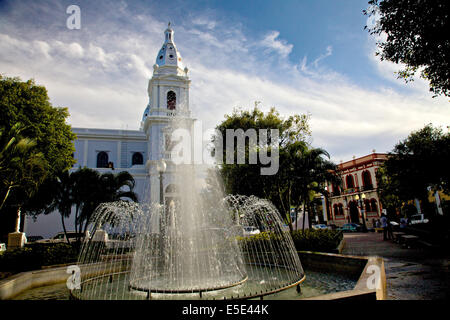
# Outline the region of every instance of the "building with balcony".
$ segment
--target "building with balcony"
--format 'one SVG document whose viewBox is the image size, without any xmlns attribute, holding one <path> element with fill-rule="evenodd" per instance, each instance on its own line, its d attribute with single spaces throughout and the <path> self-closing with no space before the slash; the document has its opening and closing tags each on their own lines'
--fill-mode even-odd
<svg viewBox="0 0 450 320">
<path fill-rule="evenodd" d="M 327 186 L 330 196 L 326 203 L 326 216 L 328 224 L 333 224 L 340 226 L 346 223 L 356 223 L 363 224 L 363 217 L 365 218 L 367 226 L 371 226 L 373 219 L 377 219 L 381 217 L 382 207 L 377 190 L 376 172 L 387 158 L 387 154 L 374 152 L 365 156 L 341 163 L 338 166 L 342 181 L 342 186 L 330 184 Z"/>
</svg>

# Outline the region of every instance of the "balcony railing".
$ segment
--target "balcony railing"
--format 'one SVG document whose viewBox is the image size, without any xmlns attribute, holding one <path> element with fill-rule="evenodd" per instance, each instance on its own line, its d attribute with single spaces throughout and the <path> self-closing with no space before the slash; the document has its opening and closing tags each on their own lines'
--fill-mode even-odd
<svg viewBox="0 0 450 320">
<path fill-rule="evenodd" d="M 374 189 L 373 185 L 371 184 L 372 185 L 368 185 L 361 187 L 348 188 L 341 191 L 333 192 L 331 193 L 331 197 L 335 197 L 347 195 L 356 193 L 369 191 Z"/>
</svg>

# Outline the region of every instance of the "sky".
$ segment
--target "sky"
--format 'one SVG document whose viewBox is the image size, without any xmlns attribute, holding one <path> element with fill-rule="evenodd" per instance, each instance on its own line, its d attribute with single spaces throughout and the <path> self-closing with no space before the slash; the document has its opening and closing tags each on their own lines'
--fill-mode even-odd
<svg viewBox="0 0 450 320">
<path fill-rule="evenodd" d="M 237 1 L 231 0 L 169 1 L 4 1 L 0 1 L 0 73 L 4 76 L 17 76 L 24 80 L 35 79 L 36 83 L 46 87 L 53 106 L 67 107 L 70 113 L 69 123 L 74 127 L 138 130 L 143 113 L 148 102 L 147 87 L 158 52 L 164 41 L 164 32 L 170 20 L 174 33 L 174 39 L 191 79 L 190 106 L 194 117 L 202 121 L 203 129 L 213 128 L 237 107 L 251 109 L 258 100 L 260 109 L 267 111 L 274 106 L 284 118 L 296 114 L 310 114 L 311 143 L 328 151 L 336 163 L 375 152 L 388 152 L 411 132 L 431 123 L 446 130 L 450 122 L 450 105 L 447 97 L 432 98 L 427 82 L 418 78 L 407 84 L 393 73 L 401 67 L 388 62 L 382 62 L 375 56 L 376 40 L 363 27 L 371 21 L 361 12 L 368 7 L 367 0 L 334 1 L 330 0 Z M 81 26 L 79 30 L 66 28 L 67 7 L 73 4 L 80 6 Z"/>
</svg>

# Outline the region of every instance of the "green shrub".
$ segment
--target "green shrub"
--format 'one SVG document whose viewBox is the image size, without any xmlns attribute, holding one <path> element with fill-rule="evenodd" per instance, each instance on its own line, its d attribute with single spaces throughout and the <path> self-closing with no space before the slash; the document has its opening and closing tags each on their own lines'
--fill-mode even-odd
<svg viewBox="0 0 450 320">
<path fill-rule="evenodd" d="M 27 244 L 24 248 L 20 248 L 9 250 L 0 255 L 0 271 L 19 272 L 34 270 L 39 269 L 43 266 L 75 262 L 77 259 L 77 250 L 70 245 L 64 243 L 48 244 L 34 243 L 32 244 Z"/>
<path fill-rule="evenodd" d="M 293 241 L 295 246 L 298 251 L 311 251 L 330 252 L 334 252 L 343 238 L 343 235 L 341 231 L 324 229 L 307 229 L 305 230 L 300 230 L 294 231 L 292 235 Z"/>
<path fill-rule="evenodd" d="M 303 231 L 301 230 L 295 231 L 291 234 L 296 251 L 308 251 L 331 252 L 335 252 L 339 244 L 343 237 L 342 231 L 333 230 L 311 229 L 307 229 Z M 251 247 L 258 246 L 261 248 L 271 248 L 270 242 L 276 246 L 276 242 L 280 241 L 279 236 L 271 232 L 262 232 L 259 234 L 248 237 L 239 237 L 238 240 L 244 251 L 251 250 Z"/>
</svg>

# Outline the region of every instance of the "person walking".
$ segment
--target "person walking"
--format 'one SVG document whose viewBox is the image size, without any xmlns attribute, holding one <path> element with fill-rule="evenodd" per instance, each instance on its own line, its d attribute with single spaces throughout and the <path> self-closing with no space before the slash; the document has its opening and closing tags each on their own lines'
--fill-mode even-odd
<svg viewBox="0 0 450 320">
<path fill-rule="evenodd" d="M 387 220 L 386 222 L 387 226 L 387 238 L 388 240 L 392 240 L 393 239 L 393 235 L 392 226 L 390 219 L 386 216 Z"/>
<path fill-rule="evenodd" d="M 407 227 L 408 221 L 406 215 L 404 218 L 403 216 L 400 220 L 400 229 L 405 229 Z"/>
<path fill-rule="evenodd" d="M 386 216 L 387 215 L 382 214 L 381 221 L 381 226 L 383 229 L 383 239 L 384 241 L 387 240 L 388 226 L 388 220 Z"/>
</svg>

